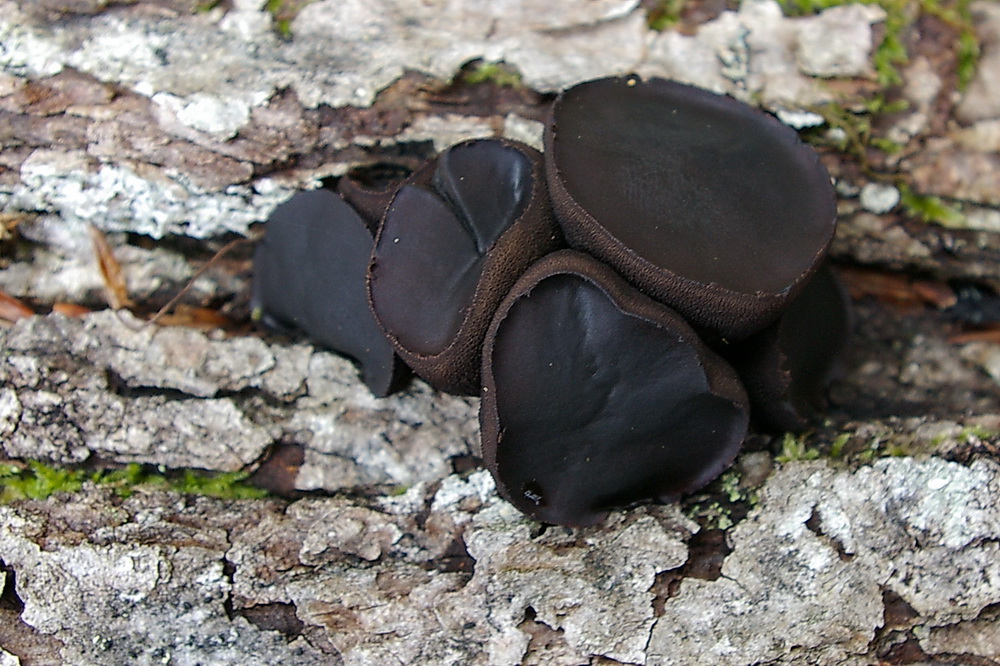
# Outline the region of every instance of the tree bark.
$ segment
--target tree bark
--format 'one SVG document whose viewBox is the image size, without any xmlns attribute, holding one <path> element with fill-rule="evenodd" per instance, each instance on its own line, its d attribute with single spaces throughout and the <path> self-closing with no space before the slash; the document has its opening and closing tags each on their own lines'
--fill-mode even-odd
<svg viewBox="0 0 1000 666">
<path fill-rule="evenodd" d="M 873 58 L 886 16 L 877 6 L 847 5 L 811 17 L 785 18 L 776 3 L 758 0 L 714 16 L 694 2 L 675 28 L 654 32 L 638 2 L 447 2 L 322 0 L 304 5 L 284 30 L 258 1 L 138 0 L 120 3 L 0 2 L 0 289 L 41 313 L 0 328 L 0 444 L 9 463 L 92 470 L 135 463 L 165 470 L 245 471 L 273 493 L 264 499 L 221 498 L 89 480 L 77 490 L 0 505 L 1 663 L 588 664 L 912 663 L 918 659 L 990 664 L 1000 659 L 1000 508 L 1000 326 L 999 93 L 1000 13 L 990 2 L 974 4 L 974 26 L 983 50 L 966 94 L 957 91 L 956 27 L 926 16 L 904 36 L 912 57 L 889 95 L 907 99 L 906 110 L 876 115 L 878 135 L 904 146 L 898 153 L 856 142 L 852 120 L 870 120 L 857 101 L 880 94 Z M 596 528 L 570 529 L 533 524 L 498 497 L 489 474 L 477 466 L 477 400 L 441 395 L 420 382 L 385 400 L 370 397 L 350 362 L 312 346 L 231 326 L 226 332 L 147 321 L 233 235 L 246 235 L 293 191 L 363 164 L 388 161 L 408 168 L 459 139 L 500 134 L 538 144 L 549 94 L 581 80 L 628 72 L 675 78 L 760 104 L 794 126 L 810 126 L 827 164 L 838 190 L 840 225 L 832 254 L 855 299 L 856 331 L 825 422 L 801 437 L 753 435 L 731 471 L 703 491 L 673 504 L 619 510 Z M 245 322 L 248 254 L 244 249 L 210 265 L 186 294 L 185 306 Z M 104 286 L 89 239 L 91 225 L 107 235 L 136 311 L 101 309 Z M 475 82 L 476 60 L 499 61 L 520 80 Z M 95 310 L 77 318 L 45 312 L 67 302 Z"/>
</svg>

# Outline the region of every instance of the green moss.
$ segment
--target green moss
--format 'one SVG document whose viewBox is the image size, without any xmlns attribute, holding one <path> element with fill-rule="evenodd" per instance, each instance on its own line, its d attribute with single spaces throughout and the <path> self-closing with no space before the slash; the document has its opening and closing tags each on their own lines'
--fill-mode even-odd
<svg viewBox="0 0 1000 666">
<path fill-rule="evenodd" d="M 900 193 L 900 201 L 907 214 L 922 221 L 935 224 L 948 228 L 963 228 L 967 226 L 966 219 L 959 205 L 948 203 L 938 197 L 934 196 L 917 194 L 905 183 L 901 183 L 899 187 Z"/>
<path fill-rule="evenodd" d="M 206 13 L 218 7 L 222 4 L 220 0 L 207 0 L 196 5 L 195 10 L 198 13 Z"/>
<path fill-rule="evenodd" d="M 725 530 L 735 525 L 737 521 L 733 514 L 733 508 L 731 504 L 708 498 L 704 498 L 700 501 L 689 504 L 684 507 L 685 515 L 699 524 L 702 529 L 714 529 Z"/>
<path fill-rule="evenodd" d="M 786 433 L 783 438 L 781 453 L 776 457 L 776 461 L 780 463 L 785 463 L 793 461 L 805 461 L 818 459 L 820 456 L 820 452 L 817 448 L 807 447 L 805 442 L 807 435 L 797 436 L 791 433 Z"/>
<path fill-rule="evenodd" d="M 284 40 L 290 40 L 292 36 L 291 24 L 294 19 L 301 10 L 307 5 L 316 0 L 267 0 L 263 9 L 272 15 L 274 31 Z"/>
<path fill-rule="evenodd" d="M 862 464 L 868 464 L 879 458 L 892 457 L 905 457 L 913 455 L 914 451 L 913 442 L 901 441 L 894 440 L 890 441 L 884 441 L 882 437 L 875 437 L 869 442 L 867 447 L 855 454 L 852 458 L 855 462 Z"/>
<path fill-rule="evenodd" d="M 654 6 L 650 8 L 647 14 L 647 24 L 652 30 L 661 31 L 671 28 L 680 23 L 684 12 L 689 3 L 689 0 L 658 0 Z"/>
<path fill-rule="evenodd" d="M 933 454 L 944 443 L 964 443 L 975 444 L 982 441 L 991 442 L 1000 440 L 1000 432 L 976 425 L 961 428 L 951 428 L 931 438 L 925 438 L 913 433 L 898 432 L 889 426 L 882 427 L 876 434 L 866 436 L 854 431 L 845 432 L 824 428 L 803 435 L 785 434 L 781 441 L 781 450 L 775 458 L 778 463 L 824 459 L 834 466 L 852 469 L 885 457 L 909 457 Z"/>
<path fill-rule="evenodd" d="M 90 480 L 95 484 L 112 487 L 120 497 L 127 497 L 132 495 L 137 487 L 142 486 L 150 487 L 155 486 L 168 486 L 168 481 L 164 476 L 152 473 L 138 464 L 132 463 L 122 468 L 107 470 L 99 470 L 91 475 Z"/>
<path fill-rule="evenodd" d="M 696 521 L 704 529 L 714 529 L 725 530 L 735 525 L 735 523 L 729 509 L 716 502 L 709 502 L 705 503 L 692 505 L 686 512 L 689 518 Z"/>
<path fill-rule="evenodd" d="M 930 442 L 932 448 L 936 448 L 953 438 L 950 435 L 946 433 L 942 433 L 933 437 Z"/>
<path fill-rule="evenodd" d="M 292 36 L 291 23 L 291 19 L 276 19 L 274 23 L 275 30 L 282 39 L 286 40 L 290 40 Z"/>
<path fill-rule="evenodd" d="M 867 464 L 878 458 L 890 456 L 904 456 L 912 454 L 912 447 L 906 442 L 892 441 L 888 442 L 877 436 L 865 445 L 857 439 L 855 433 L 843 432 L 833 437 L 833 433 L 795 435 L 787 432 L 783 437 L 781 451 L 774 459 L 780 463 L 825 459 L 834 464 L 851 466 L 857 464 Z M 809 440 L 816 440 L 815 444 L 809 445 Z"/>
<path fill-rule="evenodd" d="M 719 481 L 722 491 L 730 502 L 741 501 L 744 497 L 743 491 L 740 487 L 740 477 L 734 470 L 728 470 L 720 477 Z"/>
<path fill-rule="evenodd" d="M 971 20 L 966 29 L 961 32 L 957 46 L 958 52 L 957 73 L 959 90 L 964 90 L 974 77 L 981 53 L 981 48 L 978 39 L 971 25 Z"/>
<path fill-rule="evenodd" d="M 958 34 L 956 46 L 959 89 L 963 89 L 973 77 L 981 51 L 979 42 L 974 30 L 970 7 L 971 0 L 778 0 L 787 16 L 794 16 L 815 14 L 831 7 L 854 3 L 880 6 L 886 13 L 883 38 L 873 53 L 873 65 L 881 85 L 887 87 L 900 84 L 903 80 L 899 69 L 909 63 L 909 54 L 905 45 L 907 34 L 922 15 L 934 16 L 956 30 Z"/>
<path fill-rule="evenodd" d="M 953 28 L 959 33 L 956 45 L 958 88 L 963 91 L 974 76 L 981 52 L 980 44 L 974 29 L 974 25 L 970 8 L 971 0 L 920 0 L 920 7 L 925 13 L 932 15 Z"/>
<path fill-rule="evenodd" d="M 492 83 L 502 87 L 518 88 L 523 86 L 521 74 L 504 63 L 480 62 L 462 76 L 462 80 L 469 84 Z"/>
<path fill-rule="evenodd" d="M 860 104 L 863 112 L 872 115 L 900 113 L 907 110 L 910 105 L 908 100 L 904 99 L 898 99 L 890 101 L 882 94 L 878 94 Z"/>
<path fill-rule="evenodd" d="M 923 0 L 778 0 L 787 16 L 811 15 L 832 7 L 855 3 L 880 6 L 886 13 L 884 37 L 873 53 L 873 65 L 882 86 L 889 86 L 901 83 L 902 79 L 898 68 L 908 62 L 908 55 L 903 41 L 905 32 L 913 22 L 910 10 L 911 5 L 915 5 Z"/>
<path fill-rule="evenodd" d="M 86 482 L 112 488 L 120 497 L 128 497 L 140 488 L 164 488 L 187 494 L 204 495 L 227 499 L 259 498 L 266 496 L 267 491 L 244 483 L 249 473 L 243 472 L 215 473 L 186 470 L 178 477 L 169 475 L 164 471 L 133 464 L 120 468 L 90 472 L 78 470 L 56 468 L 37 461 L 30 461 L 25 464 L 0 464 L 0 503 L 26 499 L 43 500 L 57 493 L 72 493 L 80 490 Z"/>
<path fill-rule="evenodd" d="M 745 488 L 741 483 L 741 476 L 735 468 L 731 468 L 706 487 L 703 493 L 687 499 L 683 509 L 685 515 L 699 523 L 703 529 L 728 529 L 744 518 L 759 502 L 759 495 L 756 489 Z"/>
<path fill-rule="evenodd" d="M 903 146 L 883 137 L 876 135 L 873 128 L 875 119 L 884 114 L 900 113 L 908 108 L 908 102 L 904 99 L 889 101 L 880 93 L 867 100 L 857 100 L 848 107 L 844 103 L 834 102 L 810 107 L 809 110 L 822 117 L 825 125 L 805 133 L 804 138 L 814 145 L 831 148 L 848 155 L 856 160 L 863 170 L 870 173 L 874 170 L 870 162 L 872 150 L 878 150 L 888 154 L 893 154 L 902 150 Z"/>
<path fill-rule="evenodd" d="M 967 441 L 972 439 L 985 440 L 991 440 L 1000 437 L 1000 431 L 994 430 L 978 425 L 974 425 L 963 428 L 960 434 L 960 438 Z"/>
<path fill-rule="evenodd" d="M 845 448 L 852 438 L 852 433 L 842 433 L 833 440 L 831 444 L 829 453 L 831 458 L 841 458 L 844 454 Z"/>
<path fill-rule="evenodd" d="M 873 57 L 873 65 L 878 76 L 879 83 L 885 87 L 902 83 L 902 77 L 899 68 L 909 63 L 909 55 L 904 43 L 905 32 L 909 29 L 915 19 L 912 12 L 910 0 L 882 0 L 877 3 L 886 11 L 885 30 L 882 41 L 875 50 Z"/>
<path fill-rule="evenodd" d="M 288 40 L 292 38 L 291 25 L 292 17 L 285 16 L 286 4 L 286 0 L 267 0 L 264 9 L 271 14 L 272 13 L 274 29 L 277 34 L 283 39 Z"/>
<path fill-rule="evenodd" d="M 883 137 L 873 137 L 870 141 L 870 145 L 876 149 L 881 151 L 889 155 L 893 155 L 902 151 L 905 146 L 899 143 Z"/>
<path fill-rule="evenodd" d="M 906 215 L 924 222 L 935 224 L 948 228 L 966 228 L 967 221 L 960 204 L 949 202 L 937 196 L 919 194 L 909 185 L 905 174 L 887 175 L 874 165 L 879 164 L 877 151 L 887 156 L 895 154 L 905 149 L 899 143 L 878 135 L 874 131 L 875 121 L 880 115 L 898 113 L 905 110 L 909 104 L 904 100 L 887 101 L 884 95 L 880 94 L 850 107 L 836 102 L 815 106 L 808 109 L 823 117 L 824 125 L 803 134 L 808 142 L 819 147 L 834 149 L 854 159 L 864 172 L 872 178 L 893 183 L 900 192 L 900 203 Z"/>
<path fill-rule="evenodd" d="M 996 439 L 1000 439 L 1000 431 L 994 430 L 978 425 L 974 425 L 962 428 L 957 434 L 942 433 L 932 438 L 930 443 L 933 448 L 937 448 L 944 443 L 950 441 L 971 443 L 977 441 L 992 441 Z"/>
<path fill-rule="evenodd" d="M 9 464 L 4 465 L 0 473 L 0 501 L 7 502 L 19 499 L 43 500 L 56 493 L 63 492 L 76 492 L 81 488 L 86 477 L 85 473 L 73 470 L 57 469 L 32 461 L 25 467 Z"/>
<path fill-rule="evenodd" d="M 857 461 L 862 464 L 866 465 L 872 462 L 877 456 L 877 450 L 869 448 L 859 453 L 856 457 Z"/>
<path fill-rule="evenodd" d="M 870 99 L 854 103 L 849 107 L 842 103 L 834 102 L 815 106 L 808 109 L 824 118 L 824 125 L 803 133 L 803 139 L 818 147 L 836 150 L 854 159 L 865 174 L 874 179 L 893 183 L 899 190 L 902 209 L 907 215 L 924 222 L 935 224 L 948 228 L 966 228 L 967 222 L 960 204 L 948 202 L 940 197 L 915 193 L 909 184 L 905 174 L 886 174 L 884 170 L 885 157 L 898 153 L 906 147 L 885 137 L 877 135 L 874 129 L 878 116 L 902 112 L 908 108 L 906 100 L 887 100 L 884 94 L 878 94 Z"/>
<path fill-rule="evenodd" d="M 180 479 L 174 481 L 170 486 L 181 493 L 203 495 L 226 499 L 252 499 L 266 496 L 267 491 L 243 483 L 250 474 L 242 471 L 222 473 L 205 473 L 186 470 Z"/>
<path fill-rule="evenodd" d="M 849 4 L 855 0 L 778 0 L 786 15 L 795 16 L 815 14 L 829 8 L 846 4 Z M 862 0 L 861 4 L 871 4 L 873 2 Z"/>
</svg>

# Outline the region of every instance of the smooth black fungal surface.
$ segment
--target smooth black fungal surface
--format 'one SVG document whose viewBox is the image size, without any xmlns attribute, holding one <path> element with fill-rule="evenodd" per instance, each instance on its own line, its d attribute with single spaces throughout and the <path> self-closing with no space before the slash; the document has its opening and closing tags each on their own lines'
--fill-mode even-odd
<svg viewBox="0 0 1000 666">
<path fill-rule="evenodd" d="M 776 324 L 724 353 L 731 362 L 744 382 L 750 397 L 755 422 L 764 428 L 776 431 L 802 431 L 825 409 L 827 389 L 839 370 L 841 359 L 850 338 L 852 323 L 850 303 L 846 290 L 829 264 L 824 264 L 790 305 Z"/>
<path fill-rule="evenodd" d="M 651 296 L 678 309 L 694 324 L 728 336 L 744 337 L 772 322 L 785 299 L 810 275 L 832 238 L 835 222 L 835 199 L 828 175 L 814 151 L 800 142 L 796 133 L 766 113 L 728 97 L 663 79 L 643 81 L 635 76 L 590 81 L 564 91 L 555 102 L 546 131 L 547 174 L 555 208 L 570 245 L 604 260 Z"/>
<path fill-rule="evenodd" d="M 251 306 L 260 312 L 262 321 L 273 328 L 299 330 L 321 345 L 355 359 L 359 363 L 363 380 L 375 396 L 384 396 L 394 389 L 403 370 L 391 346 L 378 327 L 368 307 L 365 284 L 369 256 L 373 245 L 372 234 L 360 216 L 334 192 L 324 189 L 298 193 L 276 209 L 266 224 L 266 232 L 255 253 Z"/>
<path fill-rule="evenodd" d="M 527 146 L 503 140 L 478 140 L 456 145 L 442 154 L 423 182 L 415 181 L 401 188 L 388 208 L 378 234 L 370 268 L 369 285 L 370 303 L 381 326 L 409 366 L 435 386 L 455 393 L 478 393 L 482 338 L 497 304 L 526 266 L 561 242 L 551 211 L 542 175 L 540 154 Z"/>
<path fill-rule="evenodd" d="M 371 280 L 371 297 L 379 320 L 388 332 L 405 348 L 422 355 L 438 354 L 445 349 L 460 327 L 466 307 L 475 290 L 483 256 L 477 250 L 475 239 L 459 218 L 437 193 L 421 186 L 406 186 L 398 193 L 389 209 L 373 258 Z"/>
<path fill-rule="evenodd" d="M 459 145 L 442 153 L 433 177 L 433 186 L 449 203 L 474 243 L 478 255 L 483 256 L 507 228 L 522 215 L 532 191 L 531 161 L 521 149 L 495 141 L 479 141 Z"/>
<path fill-rule="evenodd" d="M 853 328 L 850 300 L 845 287 L 829 265 L 825 265 L 815 275 L 783 314 L 779 327 L 779 345 L 786 359 L 785 367 L 791 376 L 789 399 L 801 414 L 816 415 L 826 407 L 826 390 L 839 371 L 842 354 L 846 348 Z"/>
<path fill-rule="evenodd" d="M 486 337 L 483 372 L 484 389 L 481 416 L 484 457 L 503 494 L 522 511 L 542 521 L 576 526 L 597 523 L 609 509 L 639 500 L 674 495 L 696 489 L 718 475 L 735 456 L 745 436 L 748 419 L 746 396 L 733 371 L 701 343 L 692 329 L 670 309 L 643 296 L 604 265 L 578 252 L 562 251 L 542 259 L 525 274 L 501 305 Z"/>
</svg>

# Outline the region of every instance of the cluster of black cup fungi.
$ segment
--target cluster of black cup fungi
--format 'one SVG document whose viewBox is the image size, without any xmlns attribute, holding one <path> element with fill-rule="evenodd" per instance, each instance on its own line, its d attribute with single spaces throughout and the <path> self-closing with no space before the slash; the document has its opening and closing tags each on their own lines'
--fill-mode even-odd
<svg viewBox="0 0 1000 666">
<path fill-rule="evenodd" d="M 733 461 L 751 425 L 771 430 L 802 430 L 821 406 L 834 361 L 848 330 L 848 304 L 824 259 L 835 228 L 835 198 L 828 174 L 813 151 L 774 117 L 731 98 L 669 81 L 631 76 L 588 81 L 565 91 L 553 103 L 545 129 L 544 152 L 504 139 L 473 140 L 452 146 L 408 177 L 379 190 L 344 176 L 333 189 L 302 192 L 274 211 L 255 257 L 253 305 L 266 324 L 298 330 L 357 361 L 367 386 L 379 397 L 397 389 L 409 368 L 439 390 L 480 397 L 481 454 L 503 496 L 531 517 L 554 524 L 585 525 L 599 521 L 610 509 L 637 501 L 675 497 L 705 485 Z"/>
</svg>

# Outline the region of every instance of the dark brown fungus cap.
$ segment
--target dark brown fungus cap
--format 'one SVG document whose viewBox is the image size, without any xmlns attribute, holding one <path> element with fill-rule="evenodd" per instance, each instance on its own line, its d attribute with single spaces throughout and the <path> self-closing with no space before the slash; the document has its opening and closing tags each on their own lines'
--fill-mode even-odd
<svg viewBox="0 0 1000 666">
<path fill-rule="evenodd" d="M 374 235 L 393 197 L 405 185 L 417 181 L 425 181 L 428 176 L 429 166 L 412 173 L 394 165 L 386 164 L 378 164 L 356 169 L 345 174 L 337 181 L 336 191 L 361 215 Z"/>
<path fill-rule="evenodd" d="M 276 209 L 267 222 L 265 234 L 255 253 L 251 306 L 259 313 L 264 324 L 283 330 L 294 329 L 304 333 L 320 345 L 353 358 L 359 363 L 363 380 L 375 396 L 384 396 L 396 388 L 405 370 L 377 325 L 368 306 L 365 285 L 368 262 L 373 244 L 372 234 L 360 216 L 334 192 L 324 189 L 298 193 Z"/>
<path fill-rule="evenodd" d="M 780 320 L 760 333 L 719 352 L 732 363 L 745 384 L 751 401 L 755 424 L 767 430 L 780 431 L 803 431 L 825 409 L 827 388 L 840 369 L 841 359 L 850 337 L 853 320 L 847 291 L 831 267 L 825 263 L 784 312 Z"/>
<path fill-rule="evenodd" d="M 539 257 L 561 245 L 562 239 L 552 214 L 542 171 L 541 154 L 528 146 L 504 140 L 476 140 L 455 145 L 440 155 L 431 170 L 421 170 L 422 176 L 400 189 L 386 212 L 376 240 L 369 275 L 369 299 L 376 318 L 404 361 L 436 388 L 453 393 L 478 395 L 482 340 L 497 305 L 523 271 Z"/>
<path fill-rule="evenodd" d="M 500 306 L 485 339 L 483 364 L 483 399 L 481 404 L 482 454 L 502 494 L 520 510 L 541 521 L 581 526 L 598 522 L 609 509 L 639 500 L 677 495 L 703 486 L 732 462 L 745 436 L 748 420 L 747 396 L 731 368 L 699 341 L 695 332 L 673 310 L 642 295 L 606 266 L 584 254 L 568 250 L 546 256 L 526 272 Z"/>
<path fill-rule="evenodd" d="M 835 199 L 828 174 L 813 150 L 801 143 L 795 132 L 764 112 L 729 97 L 663 79 L 642 80 L 633 76 L 589 81 L 564 91 L 553 105 L 545 135 L 546 171 L 554 206 L 570 246 L 588 252 L 615 268 L 645 293 L 673 307 L 698 328 L 722 337 L 743 338 L 767 326 L 807 279 L 824 255 L 835 229 Z"/>
</svg>

